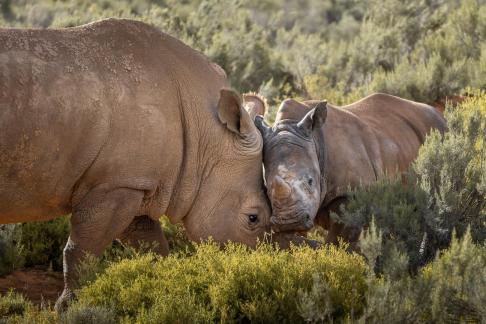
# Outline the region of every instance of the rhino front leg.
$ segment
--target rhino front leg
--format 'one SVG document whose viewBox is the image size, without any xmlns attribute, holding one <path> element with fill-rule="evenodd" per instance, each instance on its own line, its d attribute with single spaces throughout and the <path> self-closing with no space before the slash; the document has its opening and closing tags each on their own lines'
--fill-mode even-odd
<svg viewBox="0 0 486 324">
<path fill-rule="evenodd" d="M 77 275 L 77 266 L 80 260 L 88 253 L 96 256 L 100 256 L 106 247 L 127 228 L 139 211 L 143 197 L 143 192 L 124 188 L 108 191 L 100 190 L 95 190 L 91 192 L 74 208 L 71 219 L 71 233 L 64 250 L 64 278 L 65 286 L 62 294 L 57 301 L 55 307 L 56 311 L 62 311 L 66 308 L 73 297 L 73 289 L 77 287 L 78 276 Z"/>
<path fill-rule="evenodd" d="M 169 247 L 168 242 L 162 230 L 159 222 L 150 218 L 148 215 L 135 217 L 135 218 L 124 232 L 121 234 L 119 238 L 122 242 L 127 244 L 136 248 L 140 248 L 144 243 L 148 243 L 152 251 L 166 257 L 169 252 Z"/>
</svg>

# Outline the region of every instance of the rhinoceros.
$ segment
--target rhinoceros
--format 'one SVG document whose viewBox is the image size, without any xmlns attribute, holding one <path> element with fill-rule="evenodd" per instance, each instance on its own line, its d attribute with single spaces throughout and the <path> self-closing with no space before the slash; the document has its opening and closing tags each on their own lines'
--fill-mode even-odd
<svg viewBox="0 0 486 324">
<path fill-rule="evenodd" d="M 236 241 L 253 246 L 269 228 L 270 209 L 263 185 L 262 162 L 262 138 L 244 107 L 240 95 L 231 90 L 224 71 L 200 53 L 155 28 L 141 22 L 119 19 L 108 19 L 78 27 L 63 29 L 0 29 L 0 223 L 11 223 L 47 220 L 71 213 L 71 232 L 64 251 L 65 288 L 56 305 L 61 310 L 72 297 L 72 290 L 76 283 L 76 264 L 87 252 L 98 256 L 113 239 L 118 238 L 134 243 L 141 239 L 158 242 L 160 254 L 167 254 L 168 245 L 158 223 L 159 216 L 166 214 L 172 222 L 183 222 L 189 238 L 196 240 L 212 237 L 216 242 Z"/>
<path fill-rule="evenodd" d="M 391 176 L 405 171 L 414 159 L 428 132 L 435 128 L 443 133 L 446 129 L 446 123 L 441 114 L 428 105 L 407 100 L 386 94 L 376 93 L 349 105 L 342 107 L 328 105 L 326 101 L 307 101 L 301 102 L 291 99 L 283 101 L 277 113 L 273 128 L 266 126 L 261 116 L 257 116 L 255 121 L 264 138 L 264 162 L 267 193 L 271 201 L 272 209 L 271 221 L 274 225 L 275 230 L 292 230 L 305 231 L 317 224 L 328 230 L 327 242 L 337 243 L 338 235 L 350 242 L 355 242 L 360 229 L 347 228 L 330 218 L 330 212 L 339 212 L 340 205 L 346 202 L 346 198 L 349 188 L 370 184 L 385 176 Z"/>
</svg>

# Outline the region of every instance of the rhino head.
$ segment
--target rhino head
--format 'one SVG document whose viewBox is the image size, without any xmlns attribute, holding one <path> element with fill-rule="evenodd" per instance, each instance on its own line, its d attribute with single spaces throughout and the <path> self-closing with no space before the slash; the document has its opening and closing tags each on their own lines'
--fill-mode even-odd
<svg viewBox="0 0 486 324">
<path fill-rule="evenodd" d="M 270 204 L 266 194 L 263 179 L 262 156 L 263 140 L 251 117 L 258 113 L 263 113 L 256 105 L 258 98 L 251 95 L 245 95 L 245 103 L 239 94 L 229 89 L 222 89 L 217 109 L 217 121 L 224 127 L 216 127 L 210 130 L 218 133 L 214 141 L 205 148 L 205 152 L 198 155 L 205 154 L 210 157 L 200 156 L 201 160 L 210 160 L 203 166 L 197 166 L 203 169 L 203 180 L 198 190 L 197 198 L 184 222 L 189 238 L 197 240 L 210 237 L 215 241 L 222 243 L 229 241 L 244 243 L 249 246 L 255 246 L 258 240 L 263 240 L 267 234 L 271 232 L 271 217 Z M 304 243 L 313 244 L 291 233 L 272 235 L 271 239 L 282 247 L 286 247 L 292 242 L 299 244 Z"/>
<path fill-rule="evenodd" d="M 263 156 L 267 194 L 270 199 L 272 208 L 272 215 L 271 220 L 272 226 L 276 231 L 307 230 L 313 226 L 314 220 L 326 191 L 326 183 L 321 173 L 325 159 L 323 135 L 321 128 L 326 120 L 327 102 L 320 102 L 313 108 L 291 99 L 287 99 L 281 105 L 278 110 L 275 123 L 273 127 L 266 126 L 262 117 L 257 117 L 255 122 L 264 139 L 264 152 Z"/>
</svg>

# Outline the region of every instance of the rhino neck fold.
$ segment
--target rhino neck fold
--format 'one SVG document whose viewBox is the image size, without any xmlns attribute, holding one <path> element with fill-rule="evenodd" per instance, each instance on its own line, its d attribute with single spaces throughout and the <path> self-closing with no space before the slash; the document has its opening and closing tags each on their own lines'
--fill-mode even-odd
<svg viewBox="0 0 486 324">
<path fill-rule="evenodd" d="M 201 140 L 201 134 L 197 131 L 202 128 L 198 124 L 204 118 L 208 116 L 201 116 L 205 109 L 197 109 L 196 103 L 186 99 L 181 90 L 181 86 L 177 83 L 177 93 L 179 100 L 179 108 L 181 131 L 180 135 L 183 140 L 182 151 L 182 158 L 172 194 L 167 209 L 166 214 L 173 223 L 181 222 L 187 214 L 189 214 L 197 197 L 201 183 L 201 176 L 199 173 L 200 167 L 197 165 L 199 161 L 199 148 Z"/>
<path fill-rule="evenodd" d="M 166 213 L 173 223 L 185 221 L 194 214 L 201 215 L 204 215 L 204 211 L 199 210 L 200 206 L 200 201 L 206 199 L 200 195 L 209 193 L 201 189 L 205 178 L 209 177 L 221 152 L 225 130 L 221 127 L 214 127 L 214 125 L 219 126 L 219 122 L 216 111 L 217 103 L 210 100 L 203 103 L 200 101 L 201 95 L 188 94 L 180 91 L 182 87 L 178 87 L 179 108 L 181 131 L 180 135 L 183 140 L 182 150 L 181 155 L 182 157 L 178 173 L 169 176 L 176 176 L 175 183 Z"/>
</svg>

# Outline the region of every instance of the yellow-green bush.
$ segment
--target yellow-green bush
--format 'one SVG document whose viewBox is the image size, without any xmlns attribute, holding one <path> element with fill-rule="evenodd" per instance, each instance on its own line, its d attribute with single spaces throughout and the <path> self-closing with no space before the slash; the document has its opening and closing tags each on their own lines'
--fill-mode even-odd
<svg viewBox="0 0 486 324">
<path fill-rule="evenodd" d="M 331 308 L 330 315 L 336 319 L 344 319 L 363 311 L 365 289 L 365 264 L 359 256 L 334 247 L 328 247 L 315 251 L 308 248 L 294 248 L 290 251 L 276 251 L 266 244 L 253 251 L 239 245 L 230 245 L 223 249 L 211 243 L 197 246 L 196 252 L 190 256 L 179 254 L 160 259 L 149 254 L 130 260 L 124 260 L 111 266 L 91 284 L 79 290 L 78 298 L 81 302 L 114 310 L 118 316 L 129 322 L 153 323 L 168 322 L 234 322 L 250 320 L 256 322 L 286 322 L 291 323 L 301 321 L 301 297 L 310 291 L 316 277 L 328 287 L 326 294 Z"/>
<path fill-rule="evenodd" d="M 45 308 L 39 308 L 35 306 L 21 295 L 13 292 L 9 292 L 3 296 L 0 296 L 0 323 L 13 324 L 29 324 L 33 323 L 38 324 L 51 324 L 58 323 L 56 314 L 52 310 Z"/>
</svg>

